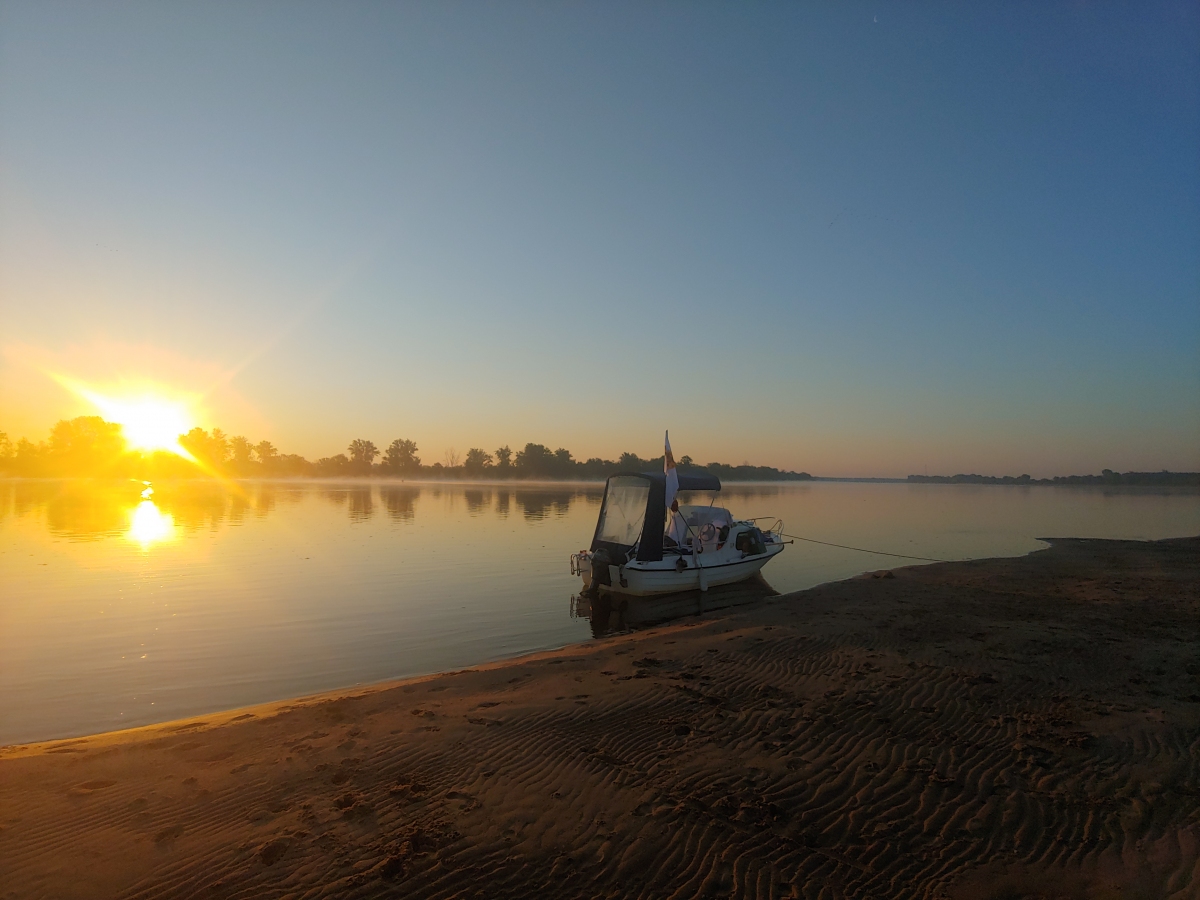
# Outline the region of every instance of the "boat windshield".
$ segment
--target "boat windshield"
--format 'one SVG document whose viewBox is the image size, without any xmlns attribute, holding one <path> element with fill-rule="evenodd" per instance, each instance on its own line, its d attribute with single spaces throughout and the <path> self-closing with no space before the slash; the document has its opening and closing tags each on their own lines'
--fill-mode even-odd
<svg viewBox="0 0 1200 900">
<path fill-rule="evenodd" d="M 632 477 L 614 477 L 609 480 L 604 505 L 601 512 L 596 535 L 597 540 L 625 546 L 632 546 L 639 540 L 643 526 L 649 492 L 649 484 L 643 479 Z"/>
<path fill-rule="evenodd" d="M 726 509 L 713 506 L 689 506 L 680 506 L 680 511 L 689 526 L 698 527 L 707 524 L 712 524 L 719 529 L 726 526 L 732 526 L 734 520 L 730 512 Z"/>
</svg>

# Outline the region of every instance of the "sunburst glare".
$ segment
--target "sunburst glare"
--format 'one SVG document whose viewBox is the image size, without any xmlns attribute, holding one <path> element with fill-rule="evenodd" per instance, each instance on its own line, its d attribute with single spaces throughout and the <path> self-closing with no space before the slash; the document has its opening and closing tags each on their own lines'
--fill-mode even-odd
<svg viewBox="0 0 1200 900">
<path fill-rule="evenodd" d="M 108 394 L 57 374 L 54 378 L 74 393 L 90 402 L 106 420 L 120 424 L 128 449 L 145 452 L 168 451 L 192 460 L 192 456 L 179 442 L 179 438 L 196 424 L 189 397 L 169 396 L 165 390 L 149 389 L 118 395 Z"/>
<path fill-rule="evenodd" d="M 132 510 L 130 516 L 130 526 L 126 534 L 129 539 L 141 545 L 143 550 L 148 550 L 152 545 L 171 540 L 174 536 L 175 528 L 173 517 L 160 511 L 152 500 L 144 499 Z"/>
</svg>

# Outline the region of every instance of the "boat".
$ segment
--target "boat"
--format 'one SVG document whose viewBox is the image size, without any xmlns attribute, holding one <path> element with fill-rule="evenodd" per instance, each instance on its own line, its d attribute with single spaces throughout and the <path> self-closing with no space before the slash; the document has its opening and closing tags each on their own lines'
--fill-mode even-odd
<svg viewBox="0 0 1200 900">
<path fill-rule="evenodd" d="M 777 520 L 767 529 L 759 528 L 755 520 L 737 520 L 727 509 L 713 505 L 678 505 L 677 513 L 667 507 L 668 474 L 627 472 L 614 475 L 607 480 L 600 512 L 590 548 L 571 555 L 571 573 L 582 577 L 585 593 L 610 592 L 642 597 L 691 590 L 706 591 L 709 587 L 734 583 L 752 577 L 784 549 L 783 524 Z M 680 492 L 720 492 L 722 483 L 714 474 L 671 472 Z M 680 539 L 676 540 L 667 533 L 669 523 Z"/>
</svg>

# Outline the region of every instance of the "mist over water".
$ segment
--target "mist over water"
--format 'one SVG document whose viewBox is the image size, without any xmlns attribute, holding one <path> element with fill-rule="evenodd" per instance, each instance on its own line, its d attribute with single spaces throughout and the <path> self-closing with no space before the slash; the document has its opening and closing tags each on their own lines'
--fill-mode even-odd
<svg viewBox="0 0 1200 900">
<path fill-rule="evenodd" d="M 580 584 L 568 574 L 568 555 L 589 544 L 603 491 L 600 485 L 480 485 L 359 482 L 168 483 L 0 480 L 0 744 L 116 729 L 403 676 L 453 669 L 590 638 L 589 622 L 572 616 L 571 597 Z M 1200 533 L 1200 492 L 1171 490 L 830 483 L 733 485 L 715 500 L 738 516 L 778 516 L 789 534 L 850 546 L 943 560 L 1020 554 L 1040 548 L 1038 537 L 1160 538 Z M 770 587 L 785 592 L 911 561 L 798 541 L 763 570 Z"/>
</svg>

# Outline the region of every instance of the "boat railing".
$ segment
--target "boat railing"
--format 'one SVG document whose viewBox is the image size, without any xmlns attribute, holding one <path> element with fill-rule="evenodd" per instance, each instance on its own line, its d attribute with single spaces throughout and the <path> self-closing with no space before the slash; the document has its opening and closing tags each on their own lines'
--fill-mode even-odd
<svg viewBox="0 0 1200 900">
<path fill-rule="evenodd" d="M 577 553 L 571 554 L 570 559 L 570 574 L 574 576 L 582 575 L 585 570 L 590 573 L 590 563 L 591 555 L 589 551 L 585 550 L 581 550 Z"/>
<path fill-rule="evenodd" d="M 760 531 L 771 535 L 774 542 L 782 543 L 784 536 L 784 524 L 783 520 L 776 517 L 768 516 L 750 518 L 743 520 L 749 522 L 756 523 L 760 521 L 772 523 L 767 527 L 758 526 Z"/>
</svg>

